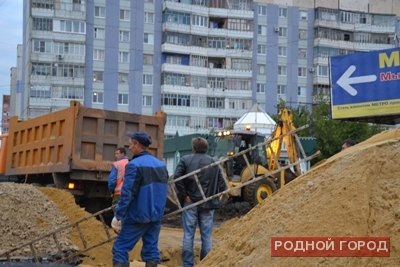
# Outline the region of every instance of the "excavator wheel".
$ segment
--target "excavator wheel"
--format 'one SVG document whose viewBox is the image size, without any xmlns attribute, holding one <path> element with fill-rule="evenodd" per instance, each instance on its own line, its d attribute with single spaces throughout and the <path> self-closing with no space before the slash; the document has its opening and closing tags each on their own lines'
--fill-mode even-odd
<svg viewBox="0 0 400 267">
<path fill-rule="evenodd" d="M 265 178 L 250 184 L 245 187 L 244 192 L 244 197 L 245 201 L 249 203 L 250 205 L 255 206 L 260 203 L 269 196 L 270 196 L 277 190 L 276 186 L 272 180 L 268 178 Z"/>
</svg>

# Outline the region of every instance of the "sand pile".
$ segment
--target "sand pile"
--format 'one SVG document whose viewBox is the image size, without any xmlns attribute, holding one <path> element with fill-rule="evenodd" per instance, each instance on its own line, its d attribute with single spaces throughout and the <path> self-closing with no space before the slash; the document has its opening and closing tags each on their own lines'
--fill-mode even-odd
<svg viewBox="0 0 400 267">
<path fill-rule="evenodd" d="M 222 225 L 221 229 L 215 233 L 215 237 L 220 238 L 220 242 L 198 266 L 302 266 L 400 266 L 400 129 L 381 133 L 362 143 L 346 150 L 329 159 L 325 163 L 303 175 L 287 185 L 239 220 Z M 321 257 L 285 258 L 270 257 L 270 236 L 390 236 L 391 258 L 354 257 L 338 258 Z"/>
<path fill-rule="evenodd" d="M 50 201 L 47 197 L 37 190 L 32 185 L 8 183 L 0 183 L 0 226 L 0 233 L 1 237 L 0 250 L 0 254 L 30 241 L 39 236 L 44 235 L 60 228 L 68 224 L 68 219 L 57 207 L 54 202 Z M 52 238 L 48 238 L 34 244 L 34 247 L 38 255 L 50 254 L 58 252 L 56 244 Z M 58 233 L 57 238 L 61 245 L 61 249 L 65 251 L 70 250 L 76 250 L 77 248 L 69 238 L 69 231 Z M 29 246 L 11 255 L 15 256 L 20 255 L 32 256 Z"/>
</svg>

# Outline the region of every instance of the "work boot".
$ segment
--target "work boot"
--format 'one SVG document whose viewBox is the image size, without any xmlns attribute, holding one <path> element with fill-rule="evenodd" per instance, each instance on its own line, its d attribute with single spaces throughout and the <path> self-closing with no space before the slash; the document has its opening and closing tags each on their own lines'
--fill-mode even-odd
<svg viewBox="0 0 400 267">
<path fill-rule="evenodd" d="M 148 261 L 145 263 L 145 267 L 157 267 L 158 265 L 158 263 L 154 261 Z"/>
<path fill-rule="evenodd" d="M 113 262 L 113 267 L 129 267 L 130 264 L 128 263 L 119 263 Z"/>
</svg>

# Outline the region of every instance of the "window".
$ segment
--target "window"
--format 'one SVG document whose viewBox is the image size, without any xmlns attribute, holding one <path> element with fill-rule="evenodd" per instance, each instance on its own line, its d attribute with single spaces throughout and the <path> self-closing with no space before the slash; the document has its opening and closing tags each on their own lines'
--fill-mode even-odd
<svg viewBox="0 0 400 267">
<path fill-rule="evenodd" d="M 143 54 L 143 64 L 146 65 L 153 65 L 153 55 L 151 54 Z"/>
<path fill-rule="evenodd" d="M 257 67 L 257 71 L 258 69 L 257 73 L 260 74 L 265 74 L 266 72 L 265 67 L 267 66 L 264 64 L 258 64 Z"/>
<path fill-rule="evenodd" d="M 153 100 L 152 96 L 147 96 L 143 95 L 142 98 L 142 105 L 145 106 L 152 106 L 152 100 Z"/>
<path fill-rule="evenodd" d="M 182 24 L 186 25 L 190 25 L 190 14 L 188 13 L 175 12 L 173 11 L 165 10 L 163 13 L 163 24 L 164 22 L 171 23 Z"/>
<path fill-rule="evenodd" d="M 59 64 L 54 64 L 52 70 L 52 76 L 63 77 L 84 78 L 85 76 L 84 66 L 82 65 L 67 64 L 63 64 L 57 63 Z"/>
<path fill-rule="evenodd" d="M 120 20 L 129 21 L 130 19 L 130 11 L 128 10 L 120 10 Z"/>
<path fill-rule="evenodd" d="M 33 52 L 47 53 L 51 53 L 51 41 L 47 41 L 33 40 Z"/>
<path fill-rule="evenodd" d="M 58 55 L 58 54 L 65 55 L 85 55 L 85 44 L 79 43 L 63 43 L 55 42 L 54 45 L 54 53 Z"/>
<path fill-rule="evenodd" d="M 266 33 L 267 27 L 263 25 L 258 25 L 258 34 L 261 35 L 266 35 Z"/>
<path fill-rule="evenodd" d="M 307 20 L 308 19 L 308 15 L 307 11 L 301 10 L 299 12 L 300 20 Z"/>
<path fill-rule="evenodd" d="M 258 45 L 258 54 L 261 55 L 265 55 L 266 53 L 266 46 L 264 45 Z"/>
<path fill-rule="evenodd" d="M 173 126 L 181 126 L 187 127 L 189 126 L 189 122 L 190 118 L 189 116 L 169 115 L 168 117 L 167 115 L 167 120 L 166 125 Z"/>
<path fill-rule="evenodd" d="M 279 27 L 279 30 L 278 35 L 281 37 L 287 37 L 287 28 L 285 27 Z"/>
<path fill-rule="evenodd" d="M 94 31 L 94 38 L 97 39 L 104 39 L 105 37 L 105 29 L 101 28 L 96 28 L 95 26 Z"/>
<path fill-rule="evenodd" d="M 54 0 L 32 0 L 32 7 L 44 8 L 49 9 L 53 9 L 54 5 Z"/>
<path fill-rule="evenodd" d="M 32 62 L 32 64 L 31 75 L 35 75 L 46 76 L 51 74 L 51 64 L 49 63 L 38 63 Z"/>
<path fill-rule="evenodd" d="M 98 18 L 105 18 L 105 7 L 101 7 L 95 6 L 95 9 L 94 16 Z"/>
<path fill-rule="evenodd" d="M 96 82 L 101 82 L 105 80 L 103 80 L 104 72 L 102 71 L 93 71 L 93 81 Z"/>
<path fill-rule="evenodd" d="M 286 85 L 278 85 L 278 87 L 277 91 L 278 95 L 285 95 L 286 93 Z"/>
<path fill-rule="evenodd" d="M 128 103 L 128 94 L 118 94 L 118 104 L 125 105 L 129 104 Z"/>
<path fill-rule="evenodd" d="M 105 53 L 105 51 L 104 50 L 94 49 L 93 52 L 93 59 L 95 60 L 104 61 Z"/>
<path fill-rule="evenodd" d="M 131 32 L 127 31 L 120 30 L 119 35 L 119 41 L 124 42 L 129 42 L 130 40 L 130 33 Z"/>
<path fill-rule="evenodd" d="M 225 109 L 225 98 L 217 97 L 207 97 L 207 108 Z"/>
<path fill-rule="evenodd" d="M 121 84 L 128 84 L 129 82 L 129 77 L 128 73 L 119 73 L 118 75 L 119 81 L 117 81 Z"/>
<path fill-rule="evenodd" d="M 52 92 L 52 98 L 72 99 L 83 99 L 84 90 L 83 87 L 73 87 L 63 86 L 61 87 L 53 87 Z"/>
<path fill-rule="evenodd" d="M 60 32 L 64 32 L 77 33 L 85 34 L 86 32 L 86 24 L 84 23 L 86 22 L 61 20 L 60 23 Z"/>
<path fill-rule="evenodd" d="M 233 58 L 231 61 L 231 67 L 232 69 L 241 70 L 251 70 L 252 68 L 252 63 L 250 59 L 241 59 Z"/>
<path fill-rule="evenodd" d="M 306 87 L 298 87 L 298 96 L 306 96 Z"/>
<path fill-rule="evenodd" d="M 51 98 L 51 86 L 41 85 L 32 85 L 31 84 L 29 93 L 31 98 Z"/>
<path fill-rule="evenodd" d="M 144 2 L 153 3 L 153 0 L 144 0 Z"/>
<path fill-rule="evenodd" d="M 266 85 L 264 84 L 257 84 L 257 93 L 264 94 L 265 94 L 265 89 Z"/>
<path fill-rule="evenodd" d="M 287 9 L 285 8 L 279 8 L 279 18 L 286 18 L 287 16 Z"/>
<path fill-rule="evenodd" d="M 93 96 L 92 101 L 94 103 L 103 103 L 103 93 L 101 92 L 93 92 Z"/>
<path fill-rule="evenodd" d="M 192 22 L 191 24 L 195 26 L 206 27 L 208 27 L 208 20 L 206 16 L 194 15 L 192 15 L 192 19 L 191 22 Z"/>
<path fill-rule="evenodd" d="M 281 76 L 286 76 L 286 66 L 278 66 L 278 75 Z"/>
<path fill-rule="evenodd" d="M 119 62 L 124 63 L 129 63 L 129 52 L 119 52 Z"/>
<path fill-rule="evenodd" d="M 328 74 L 328 67 L 326 66 L 318 66 L 317 69 L 317 75 L 320 76 L 326 76 L 327 78 Z"/>
<path fill-rule="evenodd" d="M 307 30 L 301 29 L 299 31 L 299 39 L 306 40 L 308 38 L 308 34 Z"/>
<path fill-rule="evenodd" d="M 181 65 L 181 57 L 179 56 L 167 56 L 166 59 L 166 63 L 170 64 L 174 64 Z"/>
<path fill-rule="evenodd" d="M 212 118 L 208 118 L 208 128 L 223 128 L 223 118 L 211 117 Z"/>
<path fill-rule="evenodd" d="M 53 23 L 52 19 L 46 18 L 33 18 L 32 30 L 53 31 Z"/>
<path fill-rule="evenodd" d="M 278 49 L 278 56 L 282 57 L 286 57 L 287 55 L 287 47 L 283 46 L 279 46 Z"/>
<path fill-rule="evenodd" d="M 149 12 L 145 12 L 144 15 L 144 23 L 148 23 L 153 24 L 154 22 L 154 13 Z"/>
<path fill-rule="evenodd" d="M 262 16 L 266 16 L 267 12 L 267 6 L 263 6 L 259 5 L 258 8 L 258 15 Z"/>
<path fill-rule="evenodd" d="M 307 58 L 307 49 L 303 48 L 299 48 L 298 57 L 299 59 L 303 59 Z"/>
<path fill-rule="evenodd" d="M 154 44 L 154 34 L 146 33 L 144 33 L 144 43 L 150 44 Z"/>
<path fill-rule="evenodd" d="M 299 67 L 298 70 L 298 76 L 301 77 L 306 77 L 307 75 L 307 69 L 304 67 Z"/>
<path fill-rule="evenodd" d="M 143 85 L 153 85 L 153 75 L 144 74 L 143 77 Z"/>
<path fill-rule="evenodd" d="M 350 12 L 348 12 L 342 11 L 341 14 L 341 22 L 352 23 L 353 23 L 353 16 L 354 14 Z"/>
</svg>

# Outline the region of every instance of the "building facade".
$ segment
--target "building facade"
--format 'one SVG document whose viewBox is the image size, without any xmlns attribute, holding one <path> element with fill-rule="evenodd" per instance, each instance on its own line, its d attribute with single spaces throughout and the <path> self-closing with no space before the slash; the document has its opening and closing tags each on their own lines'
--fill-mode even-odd
<svg viewBox="0 0 400 267">
<path fill-rule="evenodd" d="M 10 109 L 10 95 L 3 95 L 2 104 L 2 120 L 1 133 L 8 133 L 9 131 L 9 127 Z"/>
<path fill-rule="evenodd" d="M 286 2 L 281 1 L 223 0 L 146 0 L 142 1 L 126 0 L 24 0 L 24 28 L 20 85 L 21 116 L 25 118 L 33 117 L 67 107 L 72 98 L 89 107 L 123 111 L 150 115 L 161 109 L 168 114 L 165 134 L 172 137 L 178 131 L 184 134 L 197 133 L 206 133 L 231 126 L 257 101 L 268 113 L 275 114 L 277 102 L 281 99 L 291 106 L 312 105 L 312 94 L 321 92 L 329 94 L 329 74 L 328 57 L 336 55 L 396 47 L 399 21 L 396 16 L 400 7 L 395 0 L 391 1 L 327 1 L 302 0 Z"/>
</svg>

